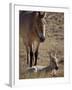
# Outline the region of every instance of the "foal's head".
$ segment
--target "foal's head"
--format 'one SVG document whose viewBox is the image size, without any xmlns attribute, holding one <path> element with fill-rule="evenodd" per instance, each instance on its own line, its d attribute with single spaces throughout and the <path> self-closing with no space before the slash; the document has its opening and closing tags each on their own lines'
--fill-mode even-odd
<svg viewBox="0 0 72 90">
<path fill-rule="evenodd" d="M 45 38 L 45 26 L 43 18 L 44 18 L 45 14 L 45 12 L 35 12 L 35 29 L 38 39 L 39 37 L 40 42 L 44 42 Z"/>
</svg>

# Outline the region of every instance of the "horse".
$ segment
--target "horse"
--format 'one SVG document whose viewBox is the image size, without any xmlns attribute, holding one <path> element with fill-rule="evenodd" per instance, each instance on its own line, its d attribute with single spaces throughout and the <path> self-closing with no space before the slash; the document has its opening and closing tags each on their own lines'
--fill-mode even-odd
<svg viewBox="0 0 72 90">
<path fill-rule="evenodd" d="M 45 12 L 33 11 L 19 11 L 19 32 L 21 37 L 22 37 L 24 45 L 25 45 L 27 54 L 27 63 L 31 68 L 34 60 L 34 65 L 37 65 L 38 51 L 40 44 L 41 43 L 45 41 L 45 27 L 44 20 Z"/>
</svg>

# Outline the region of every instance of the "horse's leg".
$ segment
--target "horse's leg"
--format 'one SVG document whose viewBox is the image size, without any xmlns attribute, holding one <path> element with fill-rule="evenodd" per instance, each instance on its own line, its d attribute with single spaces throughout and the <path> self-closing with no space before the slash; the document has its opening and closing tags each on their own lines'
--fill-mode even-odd
<svg viewBox="0 0 72 90">
<path fill-rule="evenodd" d="M 30 47 L 26 46 L 27 58 L 27 64 L 29 64 L 30 59 L 29 48 Z"/>
<path fill-rule="evenodd" d="M 33 65 L 37 65 L 37 61 L 38 55 L 38 47 L 35 53 L 35 64 Z"/>
<path fill-rule="evenodd" d="M 30 47 L 30 67 L 32 67 L 32 66 L 33 54 L 32 47 Z"/>
<path fill-rule="evenodd" d="M 27 49 L 27 64 L 29 64 L 29 53 Z"/>
</svg>

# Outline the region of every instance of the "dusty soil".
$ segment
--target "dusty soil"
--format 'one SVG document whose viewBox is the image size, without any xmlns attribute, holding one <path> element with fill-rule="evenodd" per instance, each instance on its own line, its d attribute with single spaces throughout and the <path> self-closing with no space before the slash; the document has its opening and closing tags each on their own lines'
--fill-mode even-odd
<svg viewBox="0 0 72 90">
<path fill-rule="evenodd" d="M 28 66 L 27 67 L 26 61 L 27 63 L 26 57 L 26 53 L 25 46 L 23 44 L 22 39 L 23 38 L 19 37 L 19 77 L 20 79 L 35 78 L 42 78 L 57 77 L 64 77 L 64 13 L 48 12 L 47 12 L 45 17 L 46 25 L 46 38 L 45 42 L 40 44 L 39 50 L 38 63 L 37 65 L 43 66 L 41 65 L 48 66 L 50 61 L 49 58 L 48 52 L 53 51 L 51 50 L 55 51 L 58 59 L 59 68 L 56 73 L 56 75 L 54 75 L 53 76 L 52 71 L 48 71 L 34 72 L 30 72 L 26 70 Z"/>
</svg>

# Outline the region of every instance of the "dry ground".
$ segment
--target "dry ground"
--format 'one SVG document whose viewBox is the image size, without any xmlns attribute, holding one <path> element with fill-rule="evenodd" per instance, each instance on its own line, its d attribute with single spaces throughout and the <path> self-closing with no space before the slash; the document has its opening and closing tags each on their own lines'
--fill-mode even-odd
<svg viewBox="0 0 72 90">
<path fill-rule="evenodd" d="M 46 38 L 45 42 L 40 44 L 39 52 L 38 61 L 38 65 L 39 65 L 43 66 L 41 65 L 48 66 L 49 64 L 49 59 L 48 52 L 52 50 L 56 52 L 58 60 L 59 65 L 59 69 L 54 77 L 53 73 L 52 75 L 52 71 L 48 71 L 34 72 L 30 72 L 26 70 L 27 66 L 26 61 L 26 53 L 25 46 L 23 44 L 21 37 L 18 38 L 20 38 L 19 41 L 19 77 L 20 79 L 35 78 L 40 78 L 55 77 L 63 77 L 64 75 L 64 13 L 63 13 L 47 12 L 46 15 L 45 19 L 46 23 Z"/>
</svg>

